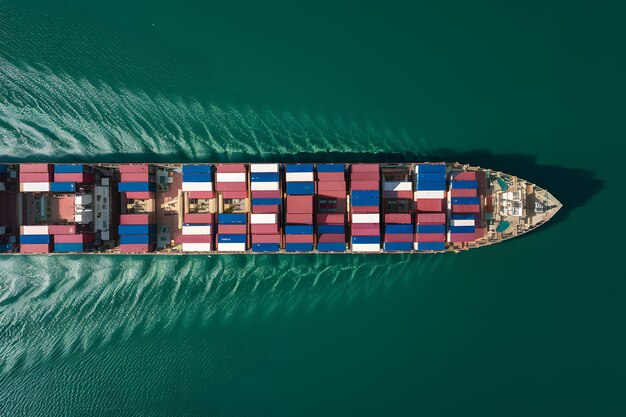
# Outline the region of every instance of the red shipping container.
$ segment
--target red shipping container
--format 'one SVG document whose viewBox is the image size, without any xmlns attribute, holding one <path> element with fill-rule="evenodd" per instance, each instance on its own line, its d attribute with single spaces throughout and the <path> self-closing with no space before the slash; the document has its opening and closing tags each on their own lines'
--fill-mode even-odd
<svg viewBox="0 0 626 417">
<path fill-rule="evenodd" d="M 313 224 L 313 215 L 311 214 L 293 213 L 287 213 L 286 216 L 286 223 L 291 224 Z"/>
<path fill-rule="evenodd" d="M 450 233 L 449 242 L 473 242 L 476 238 L 475 234 L 473 233 Z"/>
<path fill-rule="evenodd" d="M 247 225 L 243 224 L 239 225 L 240 224 L 219 224 L 218 227 L 218 233 L 221 234 L 246 234 L 247 232 Z"/>
<path fill-rule="evenodd" d="M 154 182 L 154 178 L 151 178 L 151 175 L 147 172 L 145 173 L 122 173 L 121 176 L 121 182 Z"/>
<path fill-rule="evenodd" d="M 219 191 L 247 191 L 247 183 L 245 182 L 217 182 L 216 185 L 216 190 Z"/>
<path fill-rule="evenodd" d="M 192 199 L 210 199 L 215 197 L 215 192 L 213 191 L 190 191 L 189 194 L 189 198 Z"/>
<path fill-rule="evenodd" d="M 245 164 L 217 164 L 216 167 L 217 172 L 222 173 L 245 173 L 246 171 Z"/>
<path fill-rule="evenodd" d="M 345 190 L 336 190 L 332 191 L 325 191 L 318 193 L 318 197 L 321 198 L 328 198 L 341 199 L 345 200 L 347 194 Z"/>
<path fill-rule="evenodd" d="M 380 226 L 377 224 L 351 224 L 351 231 L 353 236 L 376 236 L 380 235 Z"/>
<path fill-rule="evenodd" d="M 469 180 L 475 180 L 477 179 L 476 172 L 472 171 L 468 171 L 470 172 L 460 172 L 456 174 L 453 174 L 453 178 L 456 180 L 464 180 L 462 181 Z"/>
<path fill-rule="evenodd" d="M 345 179 L 345 173 L 343 172 L 319 172 L 318 171 L 317 176 L 319 182 L 326 181 L 344 181 Z"/>
<path fill-rule="evenodd" d="M 413 192 L 411 191 L 383 191 L 383 198 L 396 199 L 413 199 Z"/>
<path fill-rule="evenodd" d="M 253 234 L 252 237 L 252 243 L 281 243 L 281 235 L 279 234 Z"/>
<path fill-rule="evenodd" d="M 152 192 L 126 192 L 126 197 L 129 199 L 138 199 L 143 200 L 154 199 L 155 197 L 154 193 Z"/>
<path fill-rule="evenodd" d="M 277 205 L 253 205 L 252 208 L 252 212 L 255 213 L 278 213 L 279 211 L 279 206 Z"/>
<path fill-rule="evenodd" d="M 185 243 L 212 243 L 213 236 L 211 235 L 179 235 L 176 239 L 176 243 L 178 244 Z"/>
<path fill-rule="evenodd" d="M 148 173 L 149 171 L 149 164 L 122 164 L 124 165 L 120 165 L 119 169 L 120 173 Z"/>
<path fill-rule="evenodd" d="M 95 235 L 91 233 L 89 234 L 70 234 L 54 235 L 54 243 L 82 243 L 93 242 L 95 239 Z"/>
<path fill-rule="evenodd" d="M 53 171 L 53 164 L 37 163 L 23 163 L 19 165 L 19 170 L 20 174 L 23 173 L 44 173 Z"/>
<path fill-rule="evenodd" d="M 480 205 L 452 205 L 452 212 L 455 213 L 479 213 L 480 211 Z"/>
<path fill-rule="evenodd" d="M 416 222 L 419 224 L 446 224 L 446 213 L 421 213 L 416 215 Z"/>
<path fill-rule="evenodd" d="M 150 218 L 150 214 L 144 213 L 140 213 L 136 214 L 124 214 L 120 215 L 120 225 L 147 225 L 151 223 Z"/>
<path fill-rule="evenodd" d="M 54 245 L 48 244 L 21 244 L 20 247 L 20 252 L 23 253 L 48 253 L 52 252 L 53 246 Z"/>
<path fill-rule="evenodd" d="M 367 173 L 363 172 L 364 173 L 355 173 L 351 174 L 350 178 L 352 182 L 357 181 L 374 181 L 378 183 L 380 180 L 380 176 L 378 172 Z"/>
<path fill-rule="evenodd" d="M 76 232 L 76 227 L 73 223 L 69 225 L 50 225 L 49 228 L 49 234 L 56 235 L 66 235 L 75 234 Z"/>
<path fill-rule="evenodd" d="M 415 234 L 415 241 L 420 242 L 445 242 L 445 234 L 443 233 L 418 233 L 420 234 Z"/>
<path fill-rule="evenodd" d="M 413 235 L 412 233 L 409 233 L 405 234 L 385 234 L 384 242 L 413 242 Z"/>
<path fill-rule="evenodd" d="M 89 173 L 54 173 L 54 182 L 70 182 L 85 183 L 94 182 L 95 178 L 93 174 Z"/>
<path fill-rule="evenodd" d="M 184 223 L 191 224 L 211 224 L 213 217 L 211 213 L 184 213 Z"/>
<path fill-rule="evenodd" d="M 252 224 L 251 227 L 251 232 L 253 235 L 260 234 L 275 234 L 280 233 L 279 230 L 279 225 L 275 224 Z"/>
<path fill-rule="evenodd" d="M 52 173 L 40 172 L 22 172 L 19 177 L 20 182 L 51 182 L 53 177 Z"/>
<path fill-rule="evenodd" d="M 313 243 L 313 235 L 304 235 L 298 234 L 296 235 L 285 235 L 286 241 L 286 243 Z"/>
<path fill-rule="evenodd" d="M 282 194 L 280 190 L 267 190 L 265 191 L 251 191 L 251 194 L 252 198 L 282 198 Z"/>
<path fill-rule="evenodd" d="M 248 198 L 248 192 L 246 191 L 227 191 L 222 193 L 224 199 L 243 199 Z"/>
<path fill-rule="evenodd" d="M 386 224 L 411 224 L 411 214 L 409 213 L 388 213 L 384 215 L 384 220 Z"/>
<path fill-rule="evenodd" d="M 352 164 L 351 166 L 351 170 L 353 173 L 356 172 L 374 172 L 378 173 L 379 171 L 379 164 L 365 163 L 358 163 L 356 164 Z"/>
<path fill-rule="evenodd" d="M 351 184 L 351 190 L 378 190 L 379 188 L 379 182 L 377 181 L 352 181 Z"/>
<path fill-rule="evenodd" d="M 441 212 L 443 209 L 443 204 L 444 200 L 440 199 L 416 199 L 417 211 L 428 212 Z"/>
<path fill-rule="evenodd" d="M 325 243 L 333 243 L 344 242 L 346 241 L 345 236 L 344 234 L 335 234 L 325 233 L 318 236 L 318 242 Z"/>
<path fill-rule="evenodd" d="M 313 212 L 313 195 L 302 195 L 304 196 L 296 195 L 288 195 L 286 199 L 286 203 L 287 213 L 305 213 L 309 214 Z"/>
<path fill-rule="evenodd" d="M 343 214 L 329 213 L 325 213 L 323 214 L 317 214 L 316 219 L 318 224 L 344 224 L 345 222 L 345 215 Z"/>
<path fill-rule="evenodd" d="M 352 206 L 352 212 L 355 213 L 378 213 L 379 211 L 379 206 Z"/>
<path fill-rule="evenodd" d="M 324 191 L 343 191 L 345 194 L 346 186 L 346 182 L 344 181 L 329 181 L 321 182 L 322 181 L 318 182 L 318 193 L 320 193 Z"/>
<path fill-rule="evenodd" d="M 451 192 L 451 197 L 476 197 L 477 195 L 477 189 L 466 189 L 452 188 L 450 194 Z"/>
<path fill-rule="evenodd" d="M 120 245 L 120 252 L 123 253 L 145 253 L 152 252 L 154 249 L 154 244 L 124 244 Z"/>
</svg>

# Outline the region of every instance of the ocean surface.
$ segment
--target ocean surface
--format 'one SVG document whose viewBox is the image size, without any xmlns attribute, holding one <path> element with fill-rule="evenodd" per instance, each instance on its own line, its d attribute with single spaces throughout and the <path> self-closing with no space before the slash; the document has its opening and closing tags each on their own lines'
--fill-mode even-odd
<svg viewBox="0 0 626 417">
<path fill-rule="evenodd" d="M 0 258 L 0 416 L 626 416 L 626 269 L 624 265 L 624 191 L 625 3 L 617 1 L 438 2 L 352 1 L 277 2 L 0 0 L 0 161 L 196 161 L 458 161 L 502 170 L 533 181 L 553 192 L 565 206 L 554 220 L 537 231 L 503 244 L 461 254 L 353 256 L 25 256 Z"/>
</svg>

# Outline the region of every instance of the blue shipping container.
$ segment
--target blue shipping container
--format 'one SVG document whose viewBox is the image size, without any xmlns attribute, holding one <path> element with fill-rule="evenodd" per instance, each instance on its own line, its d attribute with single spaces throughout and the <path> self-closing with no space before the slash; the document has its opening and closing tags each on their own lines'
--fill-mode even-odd
<svg viewBox="0 0 626 417">
<path fill-rule="evenodd" d="M 246 224 L 247 220 L 247 215 L 244 213 L 218 213 L 218 224 Z"/>
<path fill-rule="evenodd" d="M 8 173 L 8 166 L 4 164 L 0 164 L 0 173 Z"/>
<path fill-rule="evenodd" d="M 6 243 L 8 244 L 0 244 L 0 253 L 4 253 L 9 252 L 12 248 L 12 244 L 10 243 Z"/>
<path fill-rule="evenodd" d="M 149 182 L 119 182 L 118 185 L 118 192 L 144 192 L 155 191 L 155 183 Z"/>
<path fill-rule="evenodd" d="M 446 226 L 444 225 L 417 225 L 416 228 L 416 232 L 419 233 L 445 233 Z"/>
<path fill-rule="evenodd" d="M 278 252 L 279 250 L 279 244 L 275 243 L 253 243 L 252 246 L 252 251 L 255 252 Z"/>
<path fill-rule="evenodd" d="M 287 252 L 308 252 L 313 250 L 313 245 L 309 243 L 286 243 L 285 248 Z"/>
<path fill-rule="evenodd" d="M 303 235 L 312 235 L 313 233 L 313 225 L 286 225 L 285 228 L 285 234 L 290 235 L 300 234 Z"/>
<path fill-rule="evenodd" d="M 475 226 L 450 226 L 449 232 L 453 233 L 474 233 L 475 231 Z"/>
<path fill-rule="evenodd" d="M 54 252 L 83 252 L 84 248 L 82 243 L 55 243 L 54 246 Z"/>
<path fill-rule="evenodd" d="M 361 198 L 380 198 L 380 191 L 378 190 L 352 190 L 351 192 L 351 196 L 352 200 L 358 199 Z"/>
<path fill-rule="evenodd" d="M 451 219 L 454 220 L 475 220 L 476 218 L 475 214 L 473 214 L 469 213 L 469 214 L 456 213 L 451 215 Z"/>
<path fill-rule="evenodd" d="M 314 182 L 287 182 L 287 194 L 292 195 L 314 195 Z"/>
<path fill-rule="evenodd" d="M 67 192 L 72 193 L 76 192 L 76 183 L 72 182 L 54 182 L 50 183 L 50 192 Z"/>
<path fill-rule="evenodd" d="M 311 164 L 288 164 L 286 165 L 285 166 L 285 171 L 288 172 L 313 172 L 313 165 Z"/>
<path fill-rule="evenodd" d="M 20 235 L 20 243 L 25 244 L 47 244 L 52 243 L 52 236 L 50 235 Z"/>
<path fill-rule="evenodd" d="M 420 251 L 440 251 L 445 250 L 445 242 L 418 242 L 417 246 L 417 250 Z"/>
<path fill-rule="evenodd" d="M 438 182 L 445 181 L 445 173 L 420 172 L 417 175 L 417 181 L 434 182 Z"/>
<path fill-rule="evenodd" d="M 344 172 L 346 167 L 342 164 L 318 164 L 317 167 L 317 171 L 320 172 Z"/>
<path fill-rule="evenodd" d="M 321 234 L 325 233 L 334 234 L 344 234 L 345 230 L 344 225 L 318 225 L 318 233 Z"/>
<path fill-rule="evenodd" d="M 84 165 L 80 164 L 55 164 L 54 167 L 54 172 L 57 173 L 80 173 L 84 172 L 86 167 Z"/>
<path fill-rule="evenodd" d="M 387 251 L 408 251 L 412 250 L 413 244 L 412 240 L 411 242 L 385 242 L 383 246 L 384 250 Z"/>
<path fill-rule="evenodd" d="M 153 242 L 156 240 L 154 235 L 142 234 L 144 235 L 120 235 L 120 244 L 148 244 Z"/>
<path fill-rule="evenodd" d="M 478 188 L 478 181 L 474 180 L 453 180 L 452 183 L 452 188 L 459 189 L 473 189 Z"/>
<path fill-rule="evenodd" d="M 135 235 L 152 234 L 156 234 L 156 225 L 118 225 L 118 233 L 121 235 Z"/>
<path fill-rule="evenodd" d="M 279 181 L 279 173 L 251 173 L 251 181 L 254 182 L 275 182 Z"/>
<path fill-rule="evenodd" d="M 280 205 L 282 200 L 281 198 L 252 198 L 252 204 L 253 206 L 258 205 Z"/>
<path fill-rule="evenodd" d="M 194 173 L 210 173 L 211 171 L 211 165 L 205 164 L 207 165 L 184 165 L 182 166 L 182 170 L 183 174 Z"/>
<path fill-rule="evenodd" d="M 379 206 L 380 201 L 378 197 L 359 197 L 361 198 L 352 199 L 352 206 Z"/>
<path fill-rule="evenodd" d="M 218 234 L 218 243 L 245 243 L 247 240 L 247 235 L 245 234 Z"/>
<path fill-rule="evenodd" d="M 380 243 L 380 236 L 352 236 L 352 243 L 355 244 L 365 244 Z"/>
<path fill-rule="evenodd" d="M 463 205 L 476 205 L 480 204 L 480 197 L 454 197 L 452 198 L 451 199 L 451 204 L 456 205 L 454 204 Z"/>
<path fill-rule="evenodd" d="M 185 173 L 182 177 L 182 181 L 185 182 L 212 182 L 213 178 L 212 174 L 210 173 Z"/>
<path fill-rule="evenodd" d="M 430 182 L 421 181 L 417 181 L 419 182 L 416 182 L 416 189 L 418 190 L 431 191 L 435 191 L 446 190 L 446 182 L 444 181 Z"/>
<path fill-rule="evenodd" d="M 413 225 L 411 224 L 387 224 L 385 227 L 385 233 L 390 234 L 412 234 L 413 232 Z"/>
<path fill-rule="evenodd" d="M 446 168 L 446 164 L 418 164 L 415 169 L 419 172 L 440 173 L 445 173 Z"/>
<path fill-rule="evenodd" d="M 317 250 L 324 252 L 345 252 L 346 248 L 346 244 L 341 242 L 320 242 L 317 246 Z"/>
</svg>

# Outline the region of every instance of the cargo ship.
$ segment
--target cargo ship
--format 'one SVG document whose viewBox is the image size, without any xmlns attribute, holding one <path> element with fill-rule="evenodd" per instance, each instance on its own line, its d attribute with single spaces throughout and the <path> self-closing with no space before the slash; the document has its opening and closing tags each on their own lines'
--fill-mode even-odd
<svg viewBox="0 0 626 417">
<path fill-rule="evenodd" d="M 524 234 L 547 222 L 562 206 L 547 190 L 520 178 L 497 171 L 457 163 L 422 162 L 418 163 L 216 163 L 177 164 L 173 163 L 76 164 L 21 163 L 0 165 L 0 253 L 5 254 L 62 254 L 67 253 L 110 254 L 355 253 L 433 253 L 456 252 L 493 244 Z"/>
</svg>

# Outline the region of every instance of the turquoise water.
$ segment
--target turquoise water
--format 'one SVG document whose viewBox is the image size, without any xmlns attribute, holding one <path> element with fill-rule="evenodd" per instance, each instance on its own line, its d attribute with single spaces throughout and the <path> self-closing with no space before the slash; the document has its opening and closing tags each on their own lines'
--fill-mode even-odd
<svg viewBox="0 0 626 417">
<path fill-rule="evenodd" d="M 626 287 L 620 237 L 625 231 L 618 213 L 624 202 L 622 190 L 624 59 L 622 52 L 624 6 L 620 3 L 527 2 L 514 5 L 485 2 L 382 3 L 342 2 L 220 2 L 102 2 L 10 0 L 0 2 L 0 161 L 359 161 L 456 160 L 502 170 L 527 178 L 552 191 L 566 205 L 554 220 L 538 231 L 506 243 L 458 255 L 362 256 L 13 257 L 0 259 L 0 416 L 75 416 L 414 415 L 433 416 L 624 415 Z"/>
</svg>

